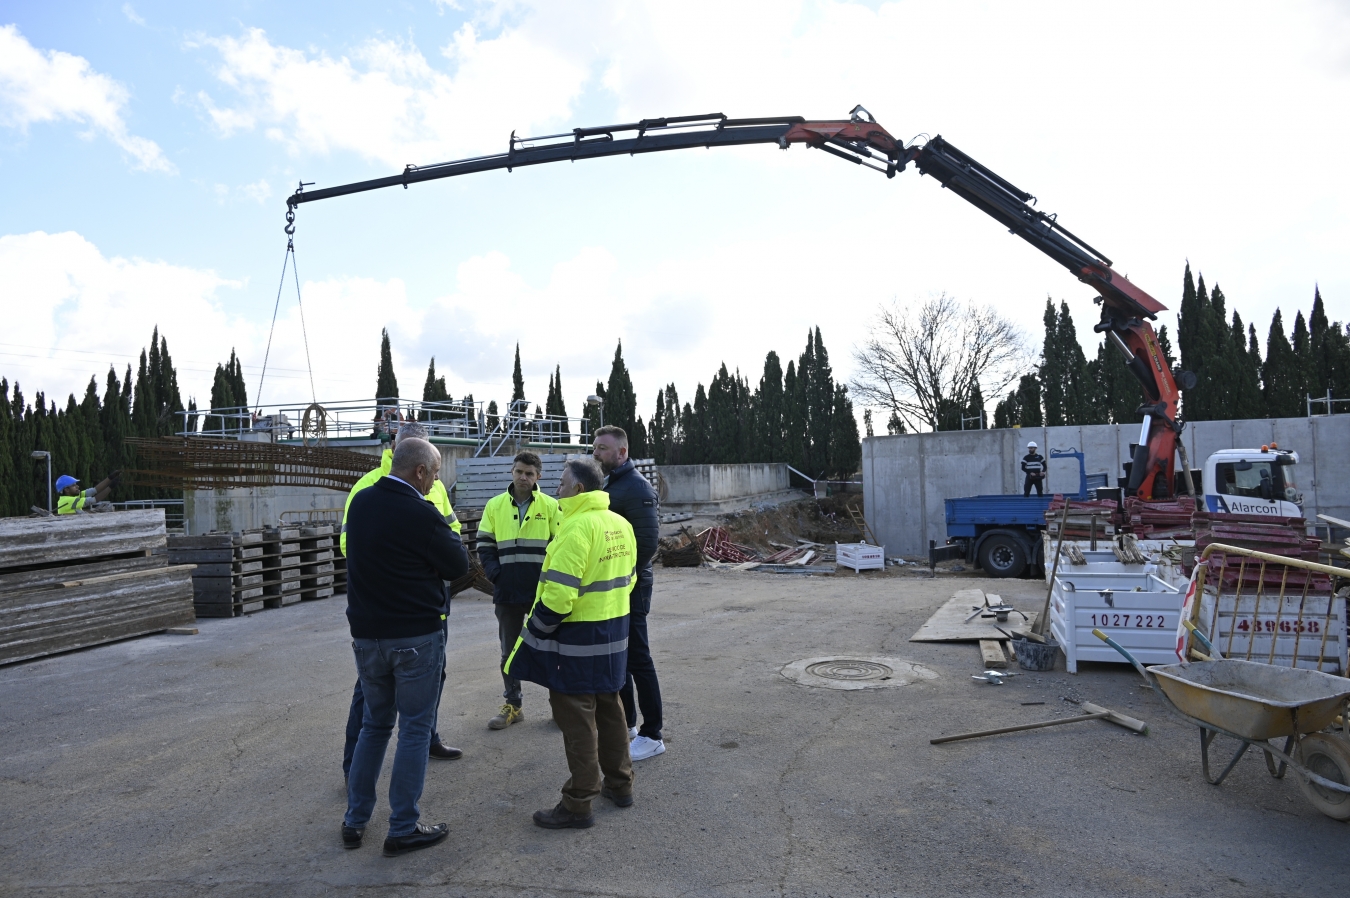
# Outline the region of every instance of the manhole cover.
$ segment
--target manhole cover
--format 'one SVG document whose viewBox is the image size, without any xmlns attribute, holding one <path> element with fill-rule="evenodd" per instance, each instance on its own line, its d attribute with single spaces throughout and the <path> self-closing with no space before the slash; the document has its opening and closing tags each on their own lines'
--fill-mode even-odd
<svg viewBox="0 0 1350 898">
<path fill-rule="evenodd" d="M 889 680 L 895 672 L 890 666 L 876 662 L 851 659 L 835 659 L 813 663 L 807 666 L 806 672 L 811 675 L 828 679 L 853 681 L 864 680 Z"/>
<path fill-rule="evenodd" d="M 937 673 L 917 663 L 901 659 L 884 657 L 826 657 L 804 659 L 785 666 L 781 671 L 782 675 L 800 685 L 847 690 L 882 688 L 907 685 L 918 681 L 936 679 Z"/>
</svg>

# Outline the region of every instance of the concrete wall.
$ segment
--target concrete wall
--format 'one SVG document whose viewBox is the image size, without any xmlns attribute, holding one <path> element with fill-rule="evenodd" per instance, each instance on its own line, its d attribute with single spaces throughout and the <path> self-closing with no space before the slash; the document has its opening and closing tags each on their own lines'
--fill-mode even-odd
<svg viewBox="0 0 1350 898">
<path fill-rule="evenodd" d="M 737 464 L 733 465 L 689 465 L 663 466 L 659 469 L 664 485 L 662 504 L 664 510 L 681 511 L 717 512 L 745 506 L 756 501 L 767 501 L 784 498 L 795 494 L 790 488 L 788 470 L 786 464 Z"/>
<path fill-rule="evenodd" d="M 975 495 L 1021 493 L 1020 464 L 1027 442 L 1034 439 L 1048 459 L 1048 450 L 1076 448 L 1084 452 L 1088 473 L 1107 472 L 1113 485 L 1123 473 L 1122 463 L 1130 460 L 1128 444 L 1139 441 L 1140 425 L 1126 424 L 931 433 L 865 438 L 862 467 L 867 520 L 891 555 L 926 555 L 929 539 L 946 542 L 944 499 Z M 1311 522 L 1319 512 L 1350 520 L 1350 415 L 1328 417 L 1195 422 L 1187 425 L 1183 435 L 1192 468 L 1200 468 L 1211 453 L 1223 448 L 1250 448 L 1273 442 L 1298 452 L 1301 460 L 1294 472 L 1305 498 L 1304 513 Z M 1048 491 L 1077 491 L 1078 471 L 1075 459 L 1049 461 Z"/>
<path fill-rule="evenodd" d="M 187 490 L 184 494 L 184 517 L 186 533 L 201 534 L 215 530 L 232 531 L 278 525 L 283 512 L 335 511 L 339 518 L 347 495 L 346 491 L 300 487 L 259 487 L 221 490 Z M 473 447 L 438 443 L 442 456 L 441 479 L 449 489 L 455 478 L 455 458 L 472 456 Z M 369 445 L 343 446 L 346 450 L 371 456 L 371 468 L 377 468 L 381 447 L 375 440 Z"/>
</svg>

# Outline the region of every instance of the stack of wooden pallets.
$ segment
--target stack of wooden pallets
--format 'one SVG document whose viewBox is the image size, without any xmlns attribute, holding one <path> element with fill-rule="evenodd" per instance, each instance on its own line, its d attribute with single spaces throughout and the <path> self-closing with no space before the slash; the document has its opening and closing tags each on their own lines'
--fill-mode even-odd
<svg viewBox="0 0 1350 898">
<path fill-rule="evenodd" d="M 190 565 L 170 565 L 165 549 L 166 535 L 163 509 L 0 520 L 0 665 L 194 623 Z"/>
<path fill-rule="evenodd" d="M 331 525 L 300 527 L 300 594 L 302 601 L 329 597 L 334 594 L 335 555 L 333 529 Z"/>
<path fill-rule="evenodd" d="M 300 531 L 298 527 L 265 528 L 262 532 L 264 606 L 271 608 L 278 608 L 301 601 L 300 590 Z"/>
<path fill-rule="evenodd" d="M 194 607 L 197 617 L 231 617 L 263 609 L 262 545 L 260 533 L 211 532 L 203 535 L 170 537 L 168 543 L 169 560 L 176 564 L 196 564 L 192 579 Z"/>
</svg>

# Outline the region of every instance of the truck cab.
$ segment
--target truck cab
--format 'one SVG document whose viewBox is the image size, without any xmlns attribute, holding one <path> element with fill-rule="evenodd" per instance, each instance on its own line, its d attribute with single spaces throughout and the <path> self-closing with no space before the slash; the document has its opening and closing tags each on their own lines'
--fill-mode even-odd
<svg viewBox="0 0 1350 898">
<path fill-rule="evenodd" d="M 1298 491 L 1294 471 L 1299 459 L 1297 453 L 1274 446 L 1264 446 L 1259 449 L 1239 449 L 1221 450 L 1208 457 L 1203 470 L 1204 500 L 1209 512 L 1301 518 L 1303 497 Z"/>
</svg>

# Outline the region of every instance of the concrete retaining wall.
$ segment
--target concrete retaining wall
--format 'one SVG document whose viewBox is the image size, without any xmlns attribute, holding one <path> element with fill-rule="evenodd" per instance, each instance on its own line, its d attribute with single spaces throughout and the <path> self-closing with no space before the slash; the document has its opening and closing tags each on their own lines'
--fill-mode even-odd
<svg viewBox="0 0 1350 898">
<path fill-rule="evenodd" d="M 1020 463 L 1027 442 L 1034 439 L 1048 459 L 1048 449 L 1077 448 L 1085 453 L 1087 473 L 1106 472 L 1113 486 L 1129 458 L 1129 444 L 1139 440 L 1139 424 L 930 433 L 864 438 L 862 467 L 866 513 L 869 524 L 890 555 L 926 555 L 930 539 L 946 543 L 944 499 L 975 495 L 1021 493 Z M 1319 512 L 1350 520 L 1350 414 L 1330 417 L 1197 422 L 1188 424 L 1183 434 L 1191 465 L 1198 469 L 1216 449 L 1250 448 L 1273 442 L 1299 453 L 1300 463 L 1295 470 L 1298 488 L 1305 494 L 1304 513 L 1311 522 Z M 1077 491 L 1078 467 L 1075 459 L 1049 461 L 1048 491 Z"/>
<path fill-rule="evenodd" d="M 790 489 L 788 468 L 785 464 L 737 464 L 733 465 L 690 465 L 662 466 L 659 470 L 664 483 L 662 510 L 713 513 L 734 510 L 757 502 L 796 498 L 800 493 Z"/>
<path fill-rule="evenodd" d="M 300 487 L 260 487 L 220 490 L 187 490 L 184 494 L 184 513 L 185 529 L 188 534 L 203 534 L 214 530 L 231 531 L 278 525 L 284 512 L 314 512 L 317 519 L 324 510 L 339 518 L 348 493 L 341 491 Z M 455 458 L 472 456 L 473 447 L 457 445 L 438 444 L 442 457 L 441 479 L 449 488 L 455 480 Z M 371 468 L 378 466 L 381 446 L 372 440 L 370 445 L 342 446 L 346 450 L 372 456 Z M 288 515 L 287 520 L 296 520 L 296 515 Z"/>
</svg>

